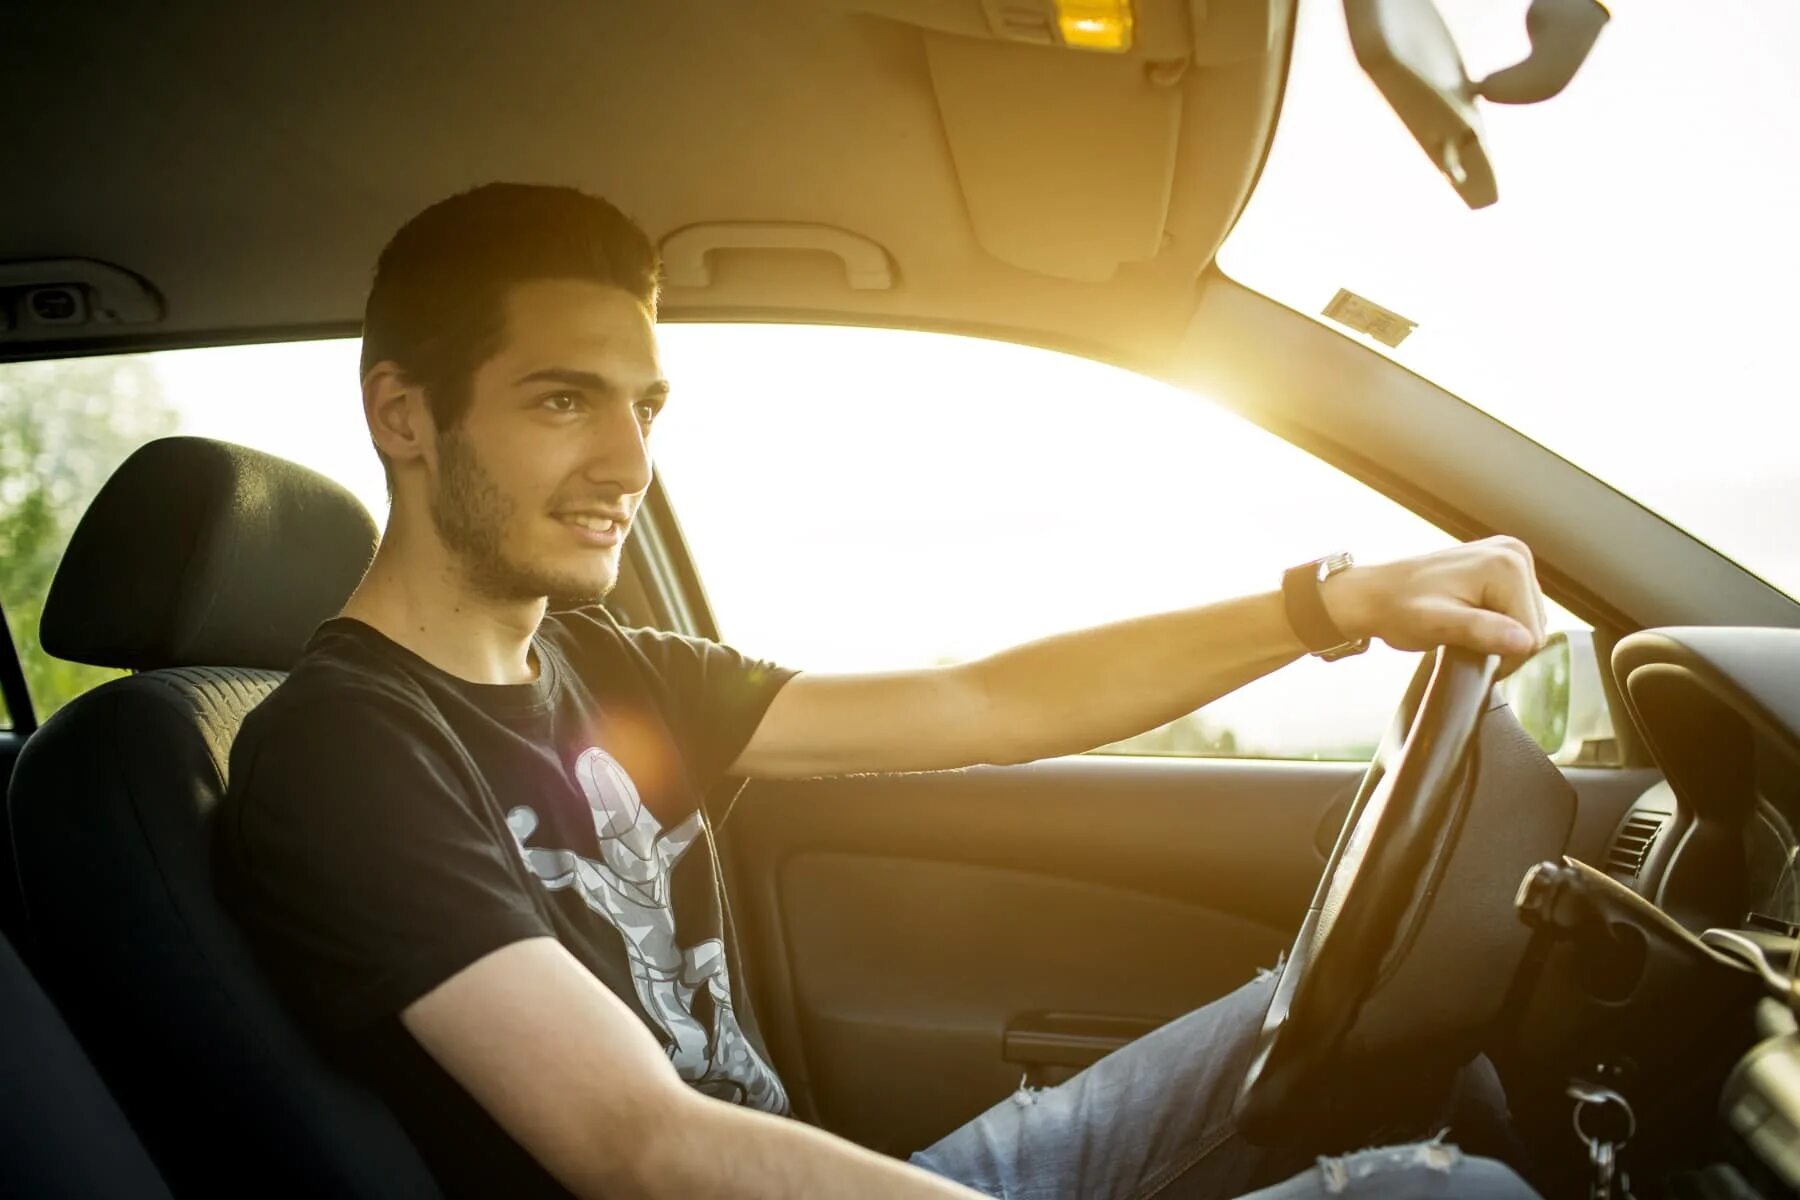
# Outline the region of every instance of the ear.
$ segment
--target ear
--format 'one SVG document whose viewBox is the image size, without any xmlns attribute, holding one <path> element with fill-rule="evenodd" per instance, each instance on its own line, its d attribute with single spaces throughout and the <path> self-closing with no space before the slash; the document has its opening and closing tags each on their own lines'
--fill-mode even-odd
<svg viewBox="0 0 1800 1200">
<path fill-rule="evenodd" d="M 365 416 L 371 438 L 378 450 L 397 466 L 430 460 L 435 448 L 434 427 L 426 402 L 423 388 L 409 381 L 396 363 L 384 360 L 373 367 L 364 378 L 362 387 Z"/>
</svg>

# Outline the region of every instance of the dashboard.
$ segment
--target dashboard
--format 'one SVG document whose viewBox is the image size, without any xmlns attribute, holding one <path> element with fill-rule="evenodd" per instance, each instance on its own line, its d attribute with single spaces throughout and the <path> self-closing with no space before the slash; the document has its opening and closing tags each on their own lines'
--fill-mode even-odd
<svg viewBox="0 0 1800 1200">
<path fill-rule="evenodd" d="M 1800 1184 L 1800 992 L 1794 977 L 1800 969 L 1800 881 L 1796 877 L 1800 822 L 1800 630 L 1754 627 L 1673 627 L 1646 630 L 1621 640 L 1611 656 L 1614 676 L 1634 721 L 1666 780 L 1639 796 L 1617 825 L 1601 868 L 1706 943 L 1740 956 L 1763 982 L 1747 1050 L 1724 1080 L 1718 1113 L 1757 1176 L 1758 1194 L 1789 1195 Z"/>
<path fill-rule="evenodd" d="M 1633 803 L 1615 831 L 1602 867 L 1693 930 L 1739 924 L 1749 912 L 1789 924 L 1800 924 L 1800 893 L 1794 877 L 1800 819 L 1800 630 L 1739 627 L 1673 627 L 1643 631 L 1623 639 L 1613 653 L 1613 671 L 1636 725 L 1666 778 Z"/>
</svg>

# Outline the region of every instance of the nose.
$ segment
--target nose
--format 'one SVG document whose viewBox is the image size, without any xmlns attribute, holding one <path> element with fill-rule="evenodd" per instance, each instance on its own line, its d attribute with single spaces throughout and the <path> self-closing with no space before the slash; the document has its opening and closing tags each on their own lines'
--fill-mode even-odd
<svg viewBox="0 0 1800 1200">
<path fill-rule="evenodd" d="M 639 420 L 636 402 L 620 398 L 604 405 L 604 419 L 593 423 L 591 441 L 582 474 L 590 482 L 615 488 L 623 495 L 641 494 L 649 487 L 653 472 L 646 430 Z"/>
</svg>

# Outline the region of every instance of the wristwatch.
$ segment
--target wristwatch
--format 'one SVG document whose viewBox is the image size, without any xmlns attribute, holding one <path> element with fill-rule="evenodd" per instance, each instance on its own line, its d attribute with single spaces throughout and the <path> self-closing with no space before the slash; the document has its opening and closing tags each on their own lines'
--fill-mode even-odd
<svg viewBox="0 0 1800 1200">
<path fill-rule="evenodd" d="M 1322 598 L 1322 585 L 1330 577 L 1353 566 L 1353 559 L 1349 553 L 1343 551 L 1289 569 L 1283 573 L 1282 590 L 1286 614 L 1291 628 L 1310 653 L 1328 662 L 1361 653 L 1371 645 L 1368 637 L 1353 640 L 1347 637 L 1331 618 Z"/>
</svg>

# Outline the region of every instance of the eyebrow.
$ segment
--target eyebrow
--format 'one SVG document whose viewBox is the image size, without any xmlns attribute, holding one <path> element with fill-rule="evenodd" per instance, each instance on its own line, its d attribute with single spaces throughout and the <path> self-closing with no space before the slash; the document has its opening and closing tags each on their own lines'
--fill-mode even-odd
<svg viewBox="0 0 1800 1200">
<path fill-rule="evenodd" d="M 516 380 L 514 387 L 530 383 L 545 382 L 603 392 L 619 390 L 610 380 L 598 373 L 568 368 L 552 367 L 532 372 Z M 658 379 L 646 385 L 639 394 L 646 397 L 664 397 L 670 392 L 670 385 L 666 379 Z"/>
</svg>

